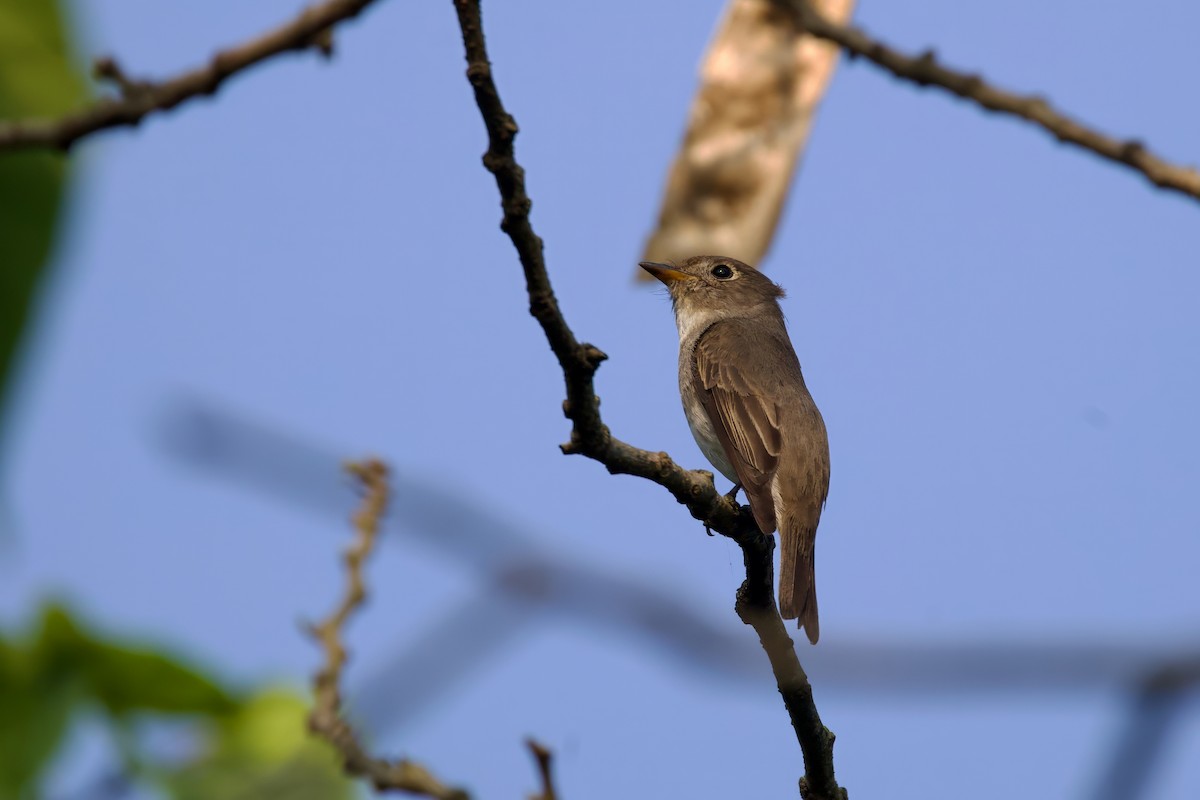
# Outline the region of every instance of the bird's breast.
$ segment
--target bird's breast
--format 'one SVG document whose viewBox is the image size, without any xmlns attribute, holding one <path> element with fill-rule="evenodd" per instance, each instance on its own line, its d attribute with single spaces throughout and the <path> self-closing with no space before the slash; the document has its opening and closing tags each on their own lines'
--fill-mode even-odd
<svg viewBox="0 0 1200 800">
<path fill-rule="evenodd" d="M 698 396 L 693 375 L 694 367 L 693 361 L 694 341 L 689 346 L 681 346 L 679 370 L 679 388 L 685 416 L 692 434 L 702 453 L 714 468 L 730 481 L 738 483 L 736 472 L 725 453 L 712 421 Z"/>
</svg>

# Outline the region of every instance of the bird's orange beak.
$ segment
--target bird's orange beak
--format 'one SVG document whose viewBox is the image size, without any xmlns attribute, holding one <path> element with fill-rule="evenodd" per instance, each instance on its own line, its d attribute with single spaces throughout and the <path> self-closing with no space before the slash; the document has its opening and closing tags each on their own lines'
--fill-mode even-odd
<svg viewBox="0 0 1200 800">
<path fill-rule="evenodd" d="M 656 278 L 667 285 L 677 281 L 689 280 L 693 280 L 696 278 L 689 274 L 678 270 L 668 265 L 654 262 L 640 262 L 639 265 Z"/>
</svg>

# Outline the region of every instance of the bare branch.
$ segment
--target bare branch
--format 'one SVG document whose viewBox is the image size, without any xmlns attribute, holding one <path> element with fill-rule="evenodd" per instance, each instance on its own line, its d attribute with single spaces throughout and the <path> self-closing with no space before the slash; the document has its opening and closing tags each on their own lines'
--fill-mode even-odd
<svg viewBox="0 0 1200 800">
<path fill-rule="evenodd" d="M 526 744 L 534 758 L 537 765 L 542 786 L 542 790 L 539 794 L 530 796 L 529 800 L 558 800 L 558 795 L 554 786 L 552 775 L 552 752 L 534 739 L 530 738 L 526 740 Z"/>
<path fill-rule="evenodd" d="M 39 147 L 66 150 L 79 139 L 104 129 L 138 125 L 148 114 L 168 110 L 194 97 L 213 95 L 228 78 L 274 56 L 294 50 L 315 49 L 327 56 L 332 52 L 331 26 L 357 15 L 375 0 L 327 0 L 319 5 L 307 8 L 292 20 L 247 42 L 217 52 L 207 64 L 159 82 L 131 81 L 113 58 L 99 58 L 93 68 L 97 77 L 112 80 L 120 90 L 119 97 L 103 99 L 84 109 L 56 119 L 31 119 L 0 123 L 0 151 Z"/>
<path fill-rule="evenodd" d="M 570 441 L 561 447 L 565 454 L 579 453 L 602 463 L 611 473 L 637 475 L 664 486 L 707 526 L 735 540 L 742 548 L 748 575 L 738 593 L 738 614 L 755 628 L 768 654 L 803 753 L 806 776 L 801 782 L 802 795 L 813 800 L 839 800 L 845 793 L 837 786 L 832 767 L 833 736 L 821 723 L 807 679 L 775 605 L 773 586 L 773 539 L 760 533 L 749 511 L 716 491 L 711 473 L 682 469 L 668 455 L 639 449 L 614 438 L 602 421 L 592 378 L 606 354 L 590 344 L 578 342 L 558 306 L 544 262 L 542 242 L 528 220 L 531 203 L 524 186 L 524 171 L 515 160 L 513 142 L 519 128 L 504 107 L 494 83 L 483 32 L 479 0 L 455 0 L 468 65 L 466 72 L 488 133 L 489 145 L 482 162 L 496 178 L 503 211 L 501 228 L 513 242 L 524 270 L 532 315 L 537 319 L 563 371 L 567 395 L 563 411 L 573 424 Z"/>
<path fill-rule="evenodd" d="M 971 101 L 986 109 L 1016 117 L 1042 128 L 1061 141 L 1087 150 L 1103 158 L 1128 167 L 1144 175 L 1155 186 L 1200 200 L 1200 171 L 1173 164 L 1150 152 L 1141 141 L 1134 139 L 1121 140 L 1090 128 L 1052 107 L 1045 98 L 1034 95 L 1021 95 L 990 85 L 979 75 L 955 71 L 939 64 L 933 49 L 916 56 L 909 56 L 871 37 L 860 29 L 831 22 L 818 12 L 808 0 L 774 0 L 792 10 L 802 28 L 809 34 L 838 44 L 852 56 L 861 56 L 902 79 L 923 87 L 934 86 Z"/>
<path fill-rule="evenodd" d="M 758 542 L 741 544 L 747 578 L 737 592 L 735 608 L 743 622 L 753 627 L 769 659 L 775 680 L 804 756 L 805 774 L 800 780 L 800 795 L 805 800 L 846 800 L 846 792 L 836 781 L 833 760 L 834 733 L 824 726 L 817 711 L 810 682 L 796 655 L 794 645 L 774 602 L 773 556 L 774 538 L 762 537 Z"/>
<path fill-rule="evenodd" d="M 518 130 L 516 122 L 503 107 L 491 75 L 491 67 L 486 54 L 478 0 L 455 0 L 468 61 L 467 75 L 488 132 L 489 147 L 482 160 L 486 168 L 494 174 L 501 196 L 503 214 L 501 228 L 514 243 L 525 275 L 531 315 L 538 321 L 564 373 L 567 397 L 563 405 L 564 414 L 573 424 L 570 441 L 560 446 L 564 453 L 585 455 L 603 463 L 613 474 L 628 474 L 652 480 L 665 487 L 699 519 L 704 521 L 714 530 L 736 540 L 761 536 L 751 514 L 715 490 L 711 473 L 682 469 L 665 453 L 642 450 L 615 439 L 602 421 L 593 383 L 594 373 L 607 356 L 593 345 L 579 342 L 563 317 L 549 279 L 543 256 L 543 244 L 529 222 L 530 199 L 525 189 L 523 168 L 514 160 L 513 141 Z"/>
<path fill-rule="evenodd" d="M 365 492 L 362 506 L 352 519 L 357 537 L 345 554 L 347 585 L 342 598 L 330 615 L 310 629 L 325 655 L 325 661 L 314 679 L 314 707 L 309 717 L 309 730 L 327 741 L 341 756 L 347 773 L 370 781 L 377 791 L 395 791 L 442 800 L 470 800 L 466 791 L 446 786 L 421 765 L 407 760 L 389 761 L 372 757 L 363 748 L 355 731 L 341 714 L 340 679 L 348 656 L 342 640 L 342 630 L 349 617 L 362 606 L 367 596 L 362 566 L 373 551 L 380 524 L 389 501 L 388 468 L 377 459 L 347 465 L 347 469 L 361 484 Z"/>
</svg>

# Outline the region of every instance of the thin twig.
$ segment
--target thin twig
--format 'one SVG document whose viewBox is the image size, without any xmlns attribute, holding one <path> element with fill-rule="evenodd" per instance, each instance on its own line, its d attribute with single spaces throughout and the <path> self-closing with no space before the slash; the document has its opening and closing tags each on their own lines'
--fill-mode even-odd
<svg viewBox="0 0 1200 800">
<path fill-rule="evenodd" d="M 606 355 L 593 345 L 579 342 L 566 322 L 554 295 L 544 260 L 542 242 L 528 220 L 531 203 L 525 189 L 523 168 L 516 162 L 512 143 L 519 128 L 504 107 L 494 83 L 483 32 L 479 0 L 454 0 L 467 58 L 467 75 L 489 136 L 489 146 L 482 163 L 495 176 L 503 210 L 501 228 L 511 239 L 524 269 L 532 316 L 539 322 L 564 374 L 567 398 L 562 409 L 572 424 L 571 441 L 561 446 L 564 453 L 584 455 L 602 463 L 610 473 L 637 475 L 664 486 L 708 527 L 734 540 L 742 547 L 748 575 L 738 593 L 738 614 L 755 628 L 770 660 L 803 754 L 806 776 L 800 783 L 805 797 L 814 800 L 838 800 L 845 795 L 835 781 L 832 765 L 833 736 L 821 723 L 807 679 L 775 605 L 773 586 L 773 539 L 760 533 L 750 512 L 715 490 L 711 473 L 683 469 L 666 454 L 638 449 L 613 437 L 601 418 L 592 378 Z"/>
<path fill-rule="evenodd" d="M 348 464 L 347 469 L 361 484 L 364 490 L 363 502 L 353 519 L 355 540 L 345 553 L 347 580 L 345 592 L 335 609 L 321 622 L 312 626 L 310 632 L 325 654 L 325 660 L 314 679 L 314 707 L 309 717 L 309 730 L 327 741 L 341 756 L 347 773 L 370 781 L 377 791 L 395 791 L 442 800 L 469 800 L 469 795 L 463 790 L 446 786 L 421 765 L 407 760 L 390 761 L 371 757 L 362 746 L 356 733 L 342 715 L 340 689 L 342 671 L 347 660 L 347 653 L 342 638 L 342 630 L 349 617 L 362 606 L 368 596 L 363 575 L 363 565 L 372 552 L 389 499 L 388 468 L 379 460 Z"/>
<path fill-rule="evenodd" d="M 549 749 L 532 738 L 527 738 L 526 744 L 534 758 L 538 768 L 542 789 L 539 794 L 531 795 L 529 800 L 558 800 L 558 795 L 554 786 L 552 771 L 552 764 L 553 754 Z"/>
<path fill-rule="evenodd" d="M 1034 95 L 1022 95 L 988 84 L 980 75 L 955 71 L 939 64 L 934 51 L 930 49 L 917 56 L 907 55 L 871 37 L 860 29 L 831 22 L 814 9 L 809 0 L 776 0 L 795 14 L 801 27 L 809 34 L 838 44 L 852 56 L 860 56 L 890 72 L 895 76 L 923 87 L 934 86 L 971 101 L 986 109 L 1016 117 L 1040 127 L 1061 141 L 1087 150 L 1103 158 L 1130 168 L 1140 173 L 1156 186 L 1200 200 L 1200 173 L 1196 169 L 1173 164 L 1152 153 L 1137 139 L 1119 139 L 1090 128 L 1051 106 L 1045 98 Z"/>
<path fill-rule="evenodd" d="M 168 110 L 195 97 L 212 95 L 230 77 L 256 64 L 286 52 L 312 48 L 328 56 L 332 49 L 331 27 L 337 23 L 356 16 L 375 0 L 327 0 L 321 4 L 305 9 L 292 20 L 251 40 L 217 52 L 207 64 L 158 82 L 129 80 L 115 60 L 109 57 L 98 59 L 94 69 L 97 77 L 112 80 L 121 91 L 119 97 L 102 99 L 88 107 L 56 119 L 31 119 L 0 123 L 0 151 L 39 147 L 66 150 L 79 139 L 104 129 L 138 125 L 148 114 Z"/>
</svg>

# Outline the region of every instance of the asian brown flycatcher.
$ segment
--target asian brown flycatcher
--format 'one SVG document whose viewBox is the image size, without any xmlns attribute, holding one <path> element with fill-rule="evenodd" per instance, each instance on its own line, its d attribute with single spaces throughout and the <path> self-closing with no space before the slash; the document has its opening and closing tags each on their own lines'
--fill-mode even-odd
<svg viewBox="0 0 1200 800">
<path fill-rule="evenodd" d="M 814 538 L 829 486 L 830 460 L 826 431 L 821 414 L 806 387 L 799 362 L 788 335 L 779 302 L 784 290 L 753 268 L 729 257 L 695 256 L 676 266 L 642 261 L 641 266 L 668 286 L 680 337 L 679 386 L 687 421 L 700 450 L 718 471 L 745 490 L 755 521 L 765 535 L 779 530 L 781 552 L 779 602 L 784 619 L 797 618 L 812 644 L 818 641 L 819 629 L 814 570 Z"/>
</svg>

